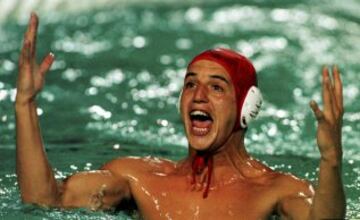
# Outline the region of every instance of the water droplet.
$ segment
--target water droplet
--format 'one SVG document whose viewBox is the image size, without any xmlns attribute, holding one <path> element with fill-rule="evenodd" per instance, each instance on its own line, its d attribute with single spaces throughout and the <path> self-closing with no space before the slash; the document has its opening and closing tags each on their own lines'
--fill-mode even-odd
<svg viewBox="0 0 360 220">
<path fill-rule="evenodd" d="M 146 39 L 142 36 L 136 36 L 133 40 L 133 46 L 137 48 L 143 48 L 146 44 Z"/>
<path fill-rule="evenodd" d="M 120 149 L 120 144 L 115 144 L 114 146 L 113 144 L 113 149 L 117 150 Z"/>
</svg>

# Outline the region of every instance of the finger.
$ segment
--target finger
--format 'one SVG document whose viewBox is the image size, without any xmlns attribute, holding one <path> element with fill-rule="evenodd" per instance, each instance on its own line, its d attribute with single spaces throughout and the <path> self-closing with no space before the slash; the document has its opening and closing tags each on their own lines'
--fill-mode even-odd
<svg viewBox="0 0 360 220">
<path fill-rule="evenodd" d="M 324 112 L 329 112 L 327 113 L 333 114 L 333 108 L 331 92 L 331 84 L 329 76 L 328 67 L 326 66 L 324 66 L 322 72 L 322 93 L 324 105 Z"/>
<path fill-rule="evenodd" d="M 42 76 L 46 76 L 45 75 L 48 71 L 50 68 L 52 64 L 55 59 L 54 55 L 53 53 L 49 53 L 43 60 L 41 64 L 40 63 L 39 71 Z"/>
<path fill-rule="evenodd" d="M 20 73 L 31 73 L 30 54 L 30 43 L 26 41 L 25 40 L 20 56 L 19 63 Z"/>
<path fill-rule="evenodd" d="M 32 62 L 35 62 L 36 58 L 36 52 L 37 36 L 38 22 L 38 18 L 36 14 L 34 13 L 32 13 L 31 18 L 31 22 L 29 36 L 31 43 L 31 48 Z"/>
<path fill-rule="evenodd" d="M 25 34 L 24 39 L 25 41 L 30 42 L 31 48 L 30 46 L 30 50 L 33 60 L 32 58 L 32 62 L 34 62 L 36 53 L 36 42 L 37 34 L 38 22 L 38 18 L 36 14 L 35 13 L 31 13 L 27 30 Z"/>
<path fill-rule="evenodd" d="M 343 92 L 342 83 L 339 70 L 337 65 L 334 65 L 333 70 L 334 85 L 335 91 L 336 100 L 336 104 L 340 112 L 343 112 Z"/>
<path fill-rule="evenodd" d="M 24 41 L 20 52 L 19 61 L 19 67 L 21 68 L 25 61 L 27 50 L 27 48 L 29 44 L 25 39 Z"/>
<path fill-rule="evenodd" d="M 318 106 L 318 104 L 313 100 L 311 100 L 309 104 L 314 114 L 314 115 L 318 122 L 322 121 L 324 118 L 324 114 L 320 109 Z"/>
<path fill-rule="evenodd" d="M 24 34 L 22 46 L 19 59 L 19 67 L 21 67 L 24 63 L 27 55 L 26 54 L 28 50 L 28 47 L 30 43 L 28 39 L 29 37 L 28 38 L 29 33 L 29 29 L 31 22 L 31 16 L 29 22 L 26 32 Z"/>
<path fill-rule="evenodd" d="M 337 101 L 335 94 L 335 89 L 333 84 L 330 79 L 331 78 L 329 75 L 329 79 L 327 83 L 327 88 L 329 92 L 330 96 L 330 98 L 331 104 L 330 102 L 331 107 L 331 111 L 332 113 L 336 113 L 338 112 Z"/>
</svg>

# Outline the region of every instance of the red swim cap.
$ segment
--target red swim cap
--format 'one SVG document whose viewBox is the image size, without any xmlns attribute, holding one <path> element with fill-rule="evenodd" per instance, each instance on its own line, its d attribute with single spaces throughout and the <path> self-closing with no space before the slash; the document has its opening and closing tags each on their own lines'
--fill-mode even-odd
<svg viewBox="0 0 360 220">
<path fill-rule="evenodd" d="M 237 116 L 235 125 L 234 130 L 238 130 L 241 128 L 240 123 L 240 114 L 244 101 L 249 89 L 253 86 L 257 86 L 257 80 L 256 73 L 255 69 L 253 65 L 247 58 L 240 54 L 236 52 L 229 49 L 220 48 L 213 49 L 207 50 L 194 57 L 190 63 L 189 63 L 188 67 L 197 61 L 202 60 L 209 60 L 217 63 L 224 67 L 227 71 L 230 76 L 235 89 L 236 94 L 237 106 Z"/>
</svg>

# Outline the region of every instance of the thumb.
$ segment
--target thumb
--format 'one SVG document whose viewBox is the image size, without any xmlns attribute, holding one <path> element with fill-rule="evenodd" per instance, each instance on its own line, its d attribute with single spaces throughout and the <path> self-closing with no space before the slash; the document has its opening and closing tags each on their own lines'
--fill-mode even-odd
<svg viewBox="0 0 360 220">
<path fill-rule="evenodd" d="M 320 109 L 317 103 L 315 102 L 317 101 L 311 100 L 309 104 L 314 114 L 314 115 L 317 120 L 318 121 L 322 121 L 324 119 L 324 115 L 322 111 Z"/>
<path fill-rule="evenodd" d="M 53 53 L 49 53 L 43 60 L 39 67 L 39 70 L 40 74 L 44 76 L 48 71 L 50 68 L 52 64 L 55 59 L 54 55 Z"/>
</svg>

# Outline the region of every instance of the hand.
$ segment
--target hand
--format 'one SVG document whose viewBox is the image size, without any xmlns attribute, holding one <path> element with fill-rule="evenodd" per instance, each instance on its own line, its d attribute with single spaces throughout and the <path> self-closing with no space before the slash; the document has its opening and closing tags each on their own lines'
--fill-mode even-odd
<svg viewBox="0 0 360 220">
<path fill-rule="evenodd" d="M 317 134 L 317 142 L 320 152 L 322 160 L 338 165 L 341 161 L 342 155 L 341 130 L 342 130 L 342 118 L 344 110 L 343 105 L 342 84 L 338 68 L 335 65 L 332 70 L 333 74 L 333 83 L 331 79 L 330 79 L 328 67 L 324 67 L 322 71 L 322 96 L 324 104 L 323 106 L 323 110 L 320 110 L 317 103 L 313 100 L 309 103 L 313 111 L 318 123 Z"/>
<path fill-rule="evenodd" d="M 38 18 L 36 14 L 32 12 L 27 30 L 25 34 L 23 45 L 19 59 L 19 70 L 17 82 L 17 87 L 16 104 L 25 104 L 30 103 L 34 100 L 36 96 L 43 87 L 45 79 L 45 75 L 50 68 L 54 60 L 54 56 L 51 52 L 44 58 L 40 65 L 36 61 L 36 41 L 38 22 Z"/>
</svg>

